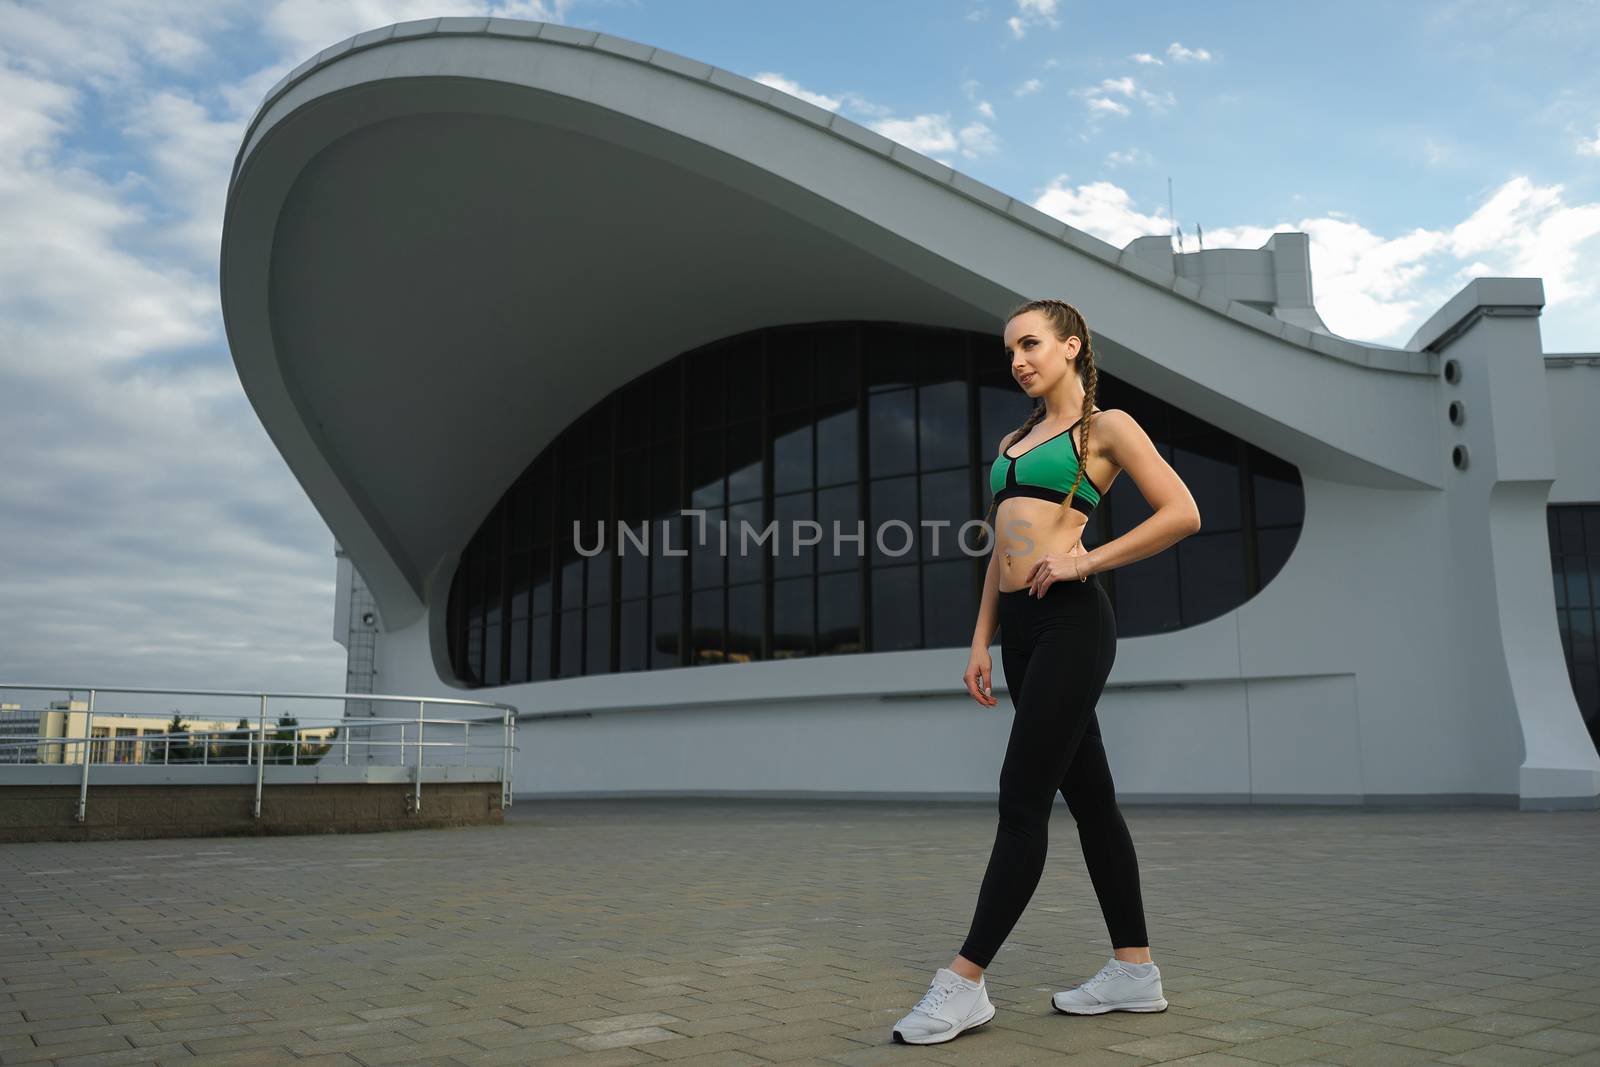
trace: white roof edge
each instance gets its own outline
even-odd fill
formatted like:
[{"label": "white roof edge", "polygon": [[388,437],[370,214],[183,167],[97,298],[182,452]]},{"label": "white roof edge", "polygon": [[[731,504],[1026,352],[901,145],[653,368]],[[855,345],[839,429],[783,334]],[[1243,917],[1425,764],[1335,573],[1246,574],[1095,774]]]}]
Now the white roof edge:
[{"label": "white roof edge", "polygon": [[1197,282],[1123,248],[1119,248],[851,120],[749,78],[666,50],[608,34],[546,22],[481,16],[477,17],[438,17],[397,23],[356,34],[324,49],[294,68],[268,91],[247,124],[230,178],[231,187],[261,119],[278,99],[313,72],[344,57],[396,41],[435,36],[482,36],[593,50],[702,82],[826,131],[878,155],[925,180],[939,184],[1019,224],[1216,313],[1312,353],[1373,370],[1428,376],[1436,374],[1436,354],[1411,345],[1401,349],[1363,343],[1306,329],[1240,302],[1205,291]]}]

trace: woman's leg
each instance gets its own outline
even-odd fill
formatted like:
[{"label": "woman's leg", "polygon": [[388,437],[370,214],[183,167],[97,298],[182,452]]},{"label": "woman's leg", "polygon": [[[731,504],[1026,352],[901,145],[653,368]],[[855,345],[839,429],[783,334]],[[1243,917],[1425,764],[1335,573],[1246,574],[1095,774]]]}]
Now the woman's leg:
[{"label": "woman's leg", "polygon": [[[1087,729],[1060,789],[1076,822],[1086,866],[1104,917],[1113,949],[1148,949],[1135,846],[1116,801],[1115,789],[1096,715],[1091,714]],[[1130,956],[1147,956],[1147,951],[1126,954]]]},{"label": "woman's leg", "polygon": [[[1087,729],[1114,655],[1114,622],[1102,608],[1103,590],[1095,586],[1055,586],[1032,608],[1038,613],[1019,691],[1011,690],[1016,708],[1000,778],[999,824],[970,929],[959,955],[986,968],[1027,905],[1040,879],[1048,850],[1047,827],[1055,797]],[[1008,684],[1014,685],[1011,661],[1006,666]]]}]

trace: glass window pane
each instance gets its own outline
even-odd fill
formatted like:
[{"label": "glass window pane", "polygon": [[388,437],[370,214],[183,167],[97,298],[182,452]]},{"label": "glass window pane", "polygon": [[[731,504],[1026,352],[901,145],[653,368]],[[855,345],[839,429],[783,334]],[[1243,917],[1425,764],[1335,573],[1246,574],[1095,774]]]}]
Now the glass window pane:
[{"label": "glass window pane", "polygon": [[[1277,525],[1302,525],[1304,518],[1304,492],[1297,470],[1291,465],[1252,446],[1250,456],[1256,525],[1260,526]],[[1202,513],[1203,524],[1207,520]]]},{"label": "glass window pane", "polygon": [[967,387],[964,381],[921,386],[918,407],[921,465],[922,469],[935,469],[967,464],[970,439],[967,412]]},{"label": "glass window pane", "polygon": [[867,520],[868,551],[873,565],[889,565],[916,561],[918,557],[916,530],[917,515],[916,500],[916,478],[904,477],[876,480],[869,483],[869,514]]},{"label": "glass window pane", "polygon": [[474,624],[468,626],[466,648],[465,675],[467,680],[481,684],[484,676],[483,662],[484,650],[484,633],[482,625]]},{"label": "glass window pane", "polygon": [[552,676],[551,646],[552,640],[552,616],[548,614],[534,615],[532,621],[531,680],[546,680]]},{"label": "glass window pane", "polygon": [[720,425],[726,418],[725,383],[726,371],[723,347],[719,345],[696,353],[691,358],[689,372],[690,376],[688,401],[690,410],[691,430]]},{"label": "glass window pane", "polygon": [[723,452],[722,431],[720,428],[707,432],[696,432],[691,439],[690,497],[692,507],[718,507],[724,503],[725,495],[723,480],[725,463]]},{"label": "glass window pane", "polygon": [[977,444],[978,455],[983,463],[992,463],[998,452],[1000,442],[1006,434],[1018,428],[1027,418],[1034,404],[1033,400],[1027,396],[1005,370],[1004,355],[997,351],[996,360],[1001,364],[999,373],[978,375],[979,399],[980,438]]},{"label": "glass window pane", "polygon": [[501,624],[491,623],[484,628],[484,684],[490,686],[503,684],[503,663],[502,652],[503,634]]},{"label": "glass window pane", "polygon": [[1183,624],[1189,626],[1217,617],[1232,610],[1244,601],[1243,556],[1241,539],[1237,530],[1215,534],[1199,533],[1183,539],[1176,545],[1180,570]]},{"label": "glass window pane", "polygon": [[754,661],[761,658],[762,616],[762,587],[758,584],[732,585],[728,590],[728,612],[727,657],[730,662]]},{"label": "glass window pane", "polygon": [[728,498],[731,503],[760,497],[762,493],[762,449],[759,422],[741,422],[728,427]]},{"label": "glass window pane", "polygon": [[768,371],[771,381],[772,411],[780,411],[797,408],[809,408],[813,402],[813,385],[815,340],[811,328],[793,329],[776,329],[769,332],[767,339]]},{"label": "glass window pane", "polygon": [[977,593],[974,585],[975,563],[970,560],[927,564],[923,569],[922,603],[921,607],[924,629],[923,648],[966,647],[971,644],[978,606]]},{"label": "glass window pane", "polygon": [[1177,630],[1181,624],[1178,601],[1178,569],[1176,552],[1168,551],[1115,568],[1115,607],[1119,636],[1133,636]]},{"label": "glass window pane", "polygon": [[522,683],[529,680],[529,654],[530,622],[525,618],[513,620],[510,627],[510,637],[509,662],[506,683]]},{"label": "glass window pane", "polygon": [[869,470],[873,476],[891,475],[915,470],[916,439],[912,392],[907,389],[874,394],[869,398],[868,445]]},{"label": "glass window pane", "polygon": [[817,447],[817,485],[827,485],[857,481],[859,464],[858,433],[858,410],[854,403],[832,405],[818,411],[816,419]]},{"label": "glass window pane", "polygon": [[823,654],[845,654],[863,651],[861,628],[861,579],[858,571],[824,574],[818,580],[818,653]]},{"label": "glass window pane", "polygon": [[723,543],[723,532],[720,527],[726,515],[722,508],[708,508],[705,513],[703,524],[699,516],[690,516],[686,519],[691,539],[689,547],[692,586],[698,590],[725,584],[723,571],[725,555]]},{"label": "glass window pane", "polygon": [[1241,525],[1241,502],[1239,490],[1239,470],[1237,464],[1186,448],[1174,447],[1172,465],[1189,488],[1201,512],[1204,530],[1213,533],[1239,529]]},{"label": "glass window pane", "polygon": [[1585,542],[1584,521],[1582,509],[1575,506],[1563,506],[1558,508],[1558,517],[1561,529],[1562,551],[1566,553],[1581,553]]},{"label": "glass window pane", "polygon": [[608,518],[611,506],[610,493],[611,466],[608,461],[586,464],[585,471],[587,480],[585,505],[583,515],[587,523],[602,521]]},{"label": "glass window pane", "polygon": [[679,666],[681,662],[680,642],[681,620],[681,602],[679,594],[657,597],[652,598],[652,626],[650,659],[652,669]]},{"label": "glass window pane", "polygon": [[1578,507],[1582,515],[1586,534],[1586,554],[1592,558],[1600,559],[1600,506],[1594,505]]},{"label": "glass window pane", "polygon": [[[967,559],[956,540],[961,524],[972,518],[970,503],[971,478],[967,467],[934,474],[923,475],[921,479],[921,520],[929,525],[918,524],[922,559],[933,561]],[[944,525],[931,525],[942,521]]]},{"label": "glass window pane", "polygon": [[775,529],[763,540],[766,531],[762,520],[764,509],[760,499],[734,505],[728,509],[729,523],[727,544],[728,558],[728,582],[732,584],[761,580],[763,573],[763,557],[771,555],[780,533]]},{"label": "glass window pane", "polygon": [[583,631],[582,626],[582,608],[573,608],[561,612],[560,652],[560,673],[562,677],[572,677],[582,674]]},{"label": "glass window pane", "polygon": [[586,623],[587,632],[586,639],[584,672],[589,675],[607,673],[611,670],[610,659],[610,621],[611,613],[609,603],[590,607],[587,612]]},{"label": "glass window pane", "polygon": [[1259,586],[1263,587],[1277,575],[1287,561],[1300,535],[1300,527],[1282,527],[1257,531],[1257,558]]},{"label": "glass window pane", "polygon": [[[818,568],[823,572],[858,569],[865,547],[865,530],[860,527],[859,486],[854,483],[818,490],[817,495],[817,520],[822,528],[822,539],[817,548]],[[850,540],[859,533],[863,536],[861,540]]]},{"label": "glass window pane", "polygon": [[859,363],[856,350],[857,343],[855,327],[845,327],[824,330],[819,333],[817,352],[815,358],[817,370],[817,403],[823,405],[837,401],[844,401],[853,405],[858,394],[859,380]]},{"label": "glass window pane", "polygon": [[620,584],[620,596],[625,598],[642,597],[646,593],[650,557],[659,533],[659,523],[642,521],[612,528],[616,536],[621,569]]},{"label": "glass window pane", "polygon": [[796,543],[814,539],[817,531],[810,525],[799,525],[804,520],[814,520],[814,509],[809,491],[774,498],[774,517],[777,523],[778,550],[773,562],[773,574],[779,578],[813,573],[815,566],[817,551],[815,544]]},{"label": "glass window pane", "polygon": [[511,619],[525,619],[529,614],[531,556],[525,553],[518,553],[510,558],[508,586]]},{"label": "glass window pane", "polygon": [[562,561],[560,597],[562,608],[574,607],[582,604],[584,559],[576,550],[569,533],[560,546]]},{"label": "glass window pane", "polygon": [[649,600],[628,600],[620,605],[619,668],[624,671],[645,669],[648,665],[647,652]]},{"label": "glass window pane", "polygon": [[696,591],[691,598],[691,664],[721,663],[725,660],[723,631],[724,621],[723,600],[724,590],[720,587],[713,589]]},{"label": "glass window pane", "polygon": [[914,565],[872,568],[872,594],[873,650],[890,651],[920,647],[921,606],[918,591],[918,567]]},{"label": "glass window pane", "polygon": [[812,449],[813,429],[810,411],[798,411],[773,416],[773,492],[782,493],[807,488],[812,485]]},{"label": "glass window pane", "polygon": [[673,362],[652,373],[649,379],[652,408],[652,438],[659,442],[681,433],[683,399],[681,393],[680,364]]},{"label": "glass window pane", "polygon": [[651,485],[649,491],[651,514],[656,517],[665,517],[676,513],[681,506],[679,488],[680,469],[677,439],[663,440],[651,454],[650,466],[651,472]]},{"label": "glass window pane", "polygon": [[550,473],[550,460],[543,456],[534,466],[534,475],[531,493],[532,521],[532,537],[534,544],[549,544],[553,539],[553,527],[555,511],[554,481]]},{"label": "glass window pane", "polygon": [[653,594],[675,593],[681,590],[683,578],[682,574],[686,557],[678,554],[687,550],[689,543],[687,532],[688,516],[680,516],[669,519],[656,519],[651,524],[650,558]]},{"label": "glass window pane", "polygon": [[779,659],[811,655],[814,651],[813,630],[814,626],[813,589],[814,578],[805,577],[781,580],[773,582],[773,659]]},{"label": "glass window pane", "polygon": [[550,611],[552,606],[551,601],[552,586],[550,554],[548,547],[535,550],[529,558],[531,593],[531,612]]},{"label": "glass window pane", "polygon": [[[608,549],[588,559],[586,566],[587,572],[587,587],[586,603],[590,605],[609,603],[611,596],[611,571],[613,555],[612,549]],[[612,531],[608,531],[608,545],[609,535]]]},{"label": "glass window pane", "polygon": [[618,453],[618,495],[616,507],[616,515],[625,521],[635,522],[645,519],[650,513],[653,502],[651,498],[652,485],[651,452],[641,449]]},{"label": "glass window pane", "polygon": [[1564,570],[1567,576],[1567,590],[1566,605],[1573,608],[1589,607],[1591,603],[1589,574],[1585,558],[1581,556],[1566,556],[1564,562]]},{"label": "glass window pane", "polygon": [[915,368],[925,349],[924,333],[900,327],[869,325],[861,328],[861,340],[865,366],[867,386],[870,391],[914,385]]},{"label": "glass window pane", "polygon": [[763,358],[764,336],[759,333],[751,333],[729,342],[726,348],[725,381],[728,399],[728,420],[732,422],[759,417],[762,413],[761,404],[763,381]]}]

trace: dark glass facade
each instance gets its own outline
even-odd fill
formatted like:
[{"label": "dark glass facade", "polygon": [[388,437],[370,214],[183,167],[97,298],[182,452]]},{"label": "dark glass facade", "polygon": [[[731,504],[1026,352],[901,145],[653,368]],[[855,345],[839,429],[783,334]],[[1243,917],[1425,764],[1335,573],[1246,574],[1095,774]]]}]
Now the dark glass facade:
[{"label": "dark glass facade", "polygon": [[1595,746],[1600,751],[1600,650],[1597,646],[1596,616],[1600,606],[1600,504],[1548,505],[1547,516],[1558,628],[1575,696]]},{"label": "dark glass facade", "polygon": [[[497,685],[597,673],[781,658],[969,645],[987,560],[988,471],[1002,436],[1024,421],[1033,403],[1012,381],[998,328],[991,334],[871,322],[772,327],[726,339],[685,354],[617,390],[570,425],[505,493],[463,553],[448,600],[449,656],[461,683]],[[1294,467],[1101,372],[1097,407],[1132,413],[1191,489],[1203,516],[1203,530],[1153,558],[1101,573],[1124,637],[1183,628],[1231,611],[1273,578],[1293,550],[1304,514],[1302,486]],[[1121,535],[1151,513],[1131,478],[1119,476],[1089,521],[1086,548]]]}]

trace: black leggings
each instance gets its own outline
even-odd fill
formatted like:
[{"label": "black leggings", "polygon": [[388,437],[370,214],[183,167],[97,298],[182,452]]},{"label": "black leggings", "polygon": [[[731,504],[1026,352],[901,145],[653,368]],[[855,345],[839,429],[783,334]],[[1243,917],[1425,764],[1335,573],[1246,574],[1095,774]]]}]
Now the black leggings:
[{"label": "black leggings", "polygon": [[959,954],[985,969],[1013,928],[1041,879],[1047,852],[1047,828],[1057,789],[1064,797],[1077,824],[1085,862],[1115,949],[1148,945],[1134,845],[1119,808],[1095,712],[1096,705],[1116,654],[1116,624],[1112,606],[1097,577],[1091,575],[1085,583],[1072,579],[1054,582],[1042,598],[1031,597],[1027,588],[1000,592],[998,609],[1003,669],[1015,710],[999,784],[999,824],[970,930]]}]

